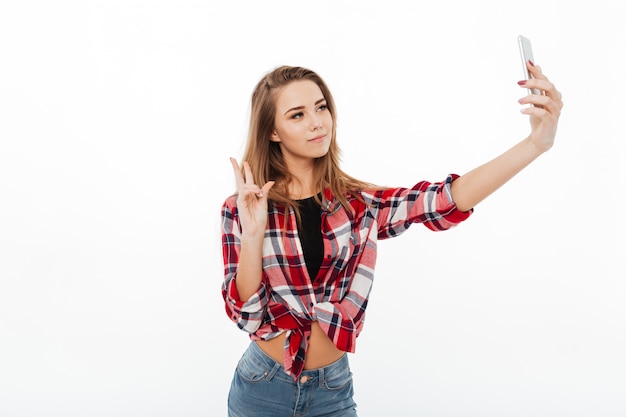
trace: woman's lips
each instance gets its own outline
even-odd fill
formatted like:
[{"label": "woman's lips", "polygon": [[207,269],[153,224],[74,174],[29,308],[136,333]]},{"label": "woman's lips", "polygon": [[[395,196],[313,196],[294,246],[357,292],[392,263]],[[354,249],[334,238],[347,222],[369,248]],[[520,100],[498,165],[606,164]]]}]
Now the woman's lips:
[{"label": "woman's lips", "polygon": [[314,137],[315,138],[309,139],[309,142],[320,142],[324,141],[327,135],[325,134]]}]

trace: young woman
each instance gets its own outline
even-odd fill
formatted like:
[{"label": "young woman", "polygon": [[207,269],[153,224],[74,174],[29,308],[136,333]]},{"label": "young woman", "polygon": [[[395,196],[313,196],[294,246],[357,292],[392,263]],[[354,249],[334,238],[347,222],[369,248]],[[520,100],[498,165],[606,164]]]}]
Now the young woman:
[{"label": "young woman", "polygon": [[462,176],[451,174],[441,183],[421,181],[411,188],[383,188],[355,179],[342,171],[338,162],[339,149],[336,140],[336,107],[327,85],[314,71],[299,67],[279,67],[264,76],[253,91],[248,141],[241,168],[231,157],[238,192],[226,199],[222,209],[222,237],[225,278],[222,289],[227,315],[253,340],[239,362],[232,381],[228,402],[229,417],[327,416],[356,416],[351,374],[346,352],[354,352],[356,339],[361,330],[374,274],[377,241],[402,234],[412,223],[420,223],[435,231],[449,229],[467,218],[476,205],[553,145],[562,104],[561,95],[538,67],[529,61],[528,67],[535,79],[517,82],[521,87],[540,89],[542,95],[529,95],[519,100],[521,104],[534,104],[521,112],[530,116],[531,132],[526,138],[501,155]]}]

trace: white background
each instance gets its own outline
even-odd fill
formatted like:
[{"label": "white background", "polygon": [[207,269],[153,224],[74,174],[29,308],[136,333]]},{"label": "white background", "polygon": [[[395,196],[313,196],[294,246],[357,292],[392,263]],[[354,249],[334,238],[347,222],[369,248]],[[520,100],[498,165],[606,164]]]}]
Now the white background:
[{"label": "white background", "polygon": [[515,84],[523,76],[515,37],[520,33],[532,38],[536,61],[562,92],[565,104],[555,147],[475,209],[474,217],[454,230],[437,234],[417,225],[401,237],[380,243],[376,278],[366,325],[351,360],[360,416],[403,415],[436,416],[625,416],[626,412],[626,298],[624,201],[625,27],[626,6],[620,1],[342,1],[103,1],[2,1],[0,16],[0,417],[224,416],[231,374],[249,339],[226,317],[219,288],[223,279],[219,238],[219,208],[235,187],[228,158],[243,154],[251,90],[264,73],[281,64],[308,66],[328,82],[338,105],[338,141],[343,150],[343,167],[354,176],[383,185],[410,186],[420,180],[440,181],[450,172],[463,173],[508,149],[528,133],[528,122],[516,100],[526,92]]}]

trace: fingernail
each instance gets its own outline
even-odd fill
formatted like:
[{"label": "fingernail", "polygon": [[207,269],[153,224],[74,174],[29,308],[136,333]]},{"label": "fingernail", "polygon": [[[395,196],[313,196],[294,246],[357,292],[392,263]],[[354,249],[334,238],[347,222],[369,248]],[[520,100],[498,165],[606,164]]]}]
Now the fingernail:
[{"label": "fingernail", "polygon": [[528,60],[528,62],[529,62],[531,66],[535,66],[535,65],[532,60]]},{"label": "fingernail", "polygon": [[527,81],[526,80],[522,80],[517,82],[519,86],[520,85],[525,85]]}]

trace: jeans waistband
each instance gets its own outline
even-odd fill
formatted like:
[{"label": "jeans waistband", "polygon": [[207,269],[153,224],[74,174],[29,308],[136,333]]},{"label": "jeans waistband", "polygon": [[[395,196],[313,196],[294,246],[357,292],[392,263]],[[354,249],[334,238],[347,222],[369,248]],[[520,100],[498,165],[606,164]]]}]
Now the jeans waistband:
[{"label": "jeans waistband", "polygon": [[295,384],[299,382],[314,381],[324,381],[326,377],[335,373],[343,370],[349,366],[348,355],[344,353],[342,357],[329,365],[319,368],[307,370],[304,370],[301,374],[298,380],[294,380],[292,376],[285,373],[284,366],[277,362],[260,348],[256,342],[252,341],[245,354],[249,355],[256,360],[270,368],[272,368],[278,365],[278,368],[276,374],[280,375],[284,375]]}]

